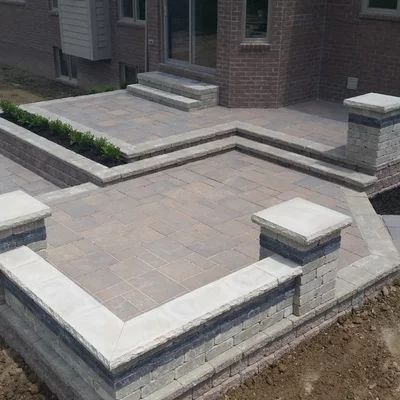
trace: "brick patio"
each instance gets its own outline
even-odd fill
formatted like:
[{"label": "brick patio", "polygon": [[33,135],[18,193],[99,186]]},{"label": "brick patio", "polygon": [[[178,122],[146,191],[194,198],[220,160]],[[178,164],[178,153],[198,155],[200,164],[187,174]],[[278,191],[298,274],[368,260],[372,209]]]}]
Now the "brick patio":
[{"label": "brick patio", "polygon": [[321,101],[312,101],[277,109],[231,109],[223,107],[215,107],[188,113],[136,97],[125,91],[116,91],[88,97],[84,96],[33,104],[37,113],[37,107],[85,126],[89,129],[108,134],[133,145],[190,131],[236,120],[247,122],[273,130],[280,131],[295,136],[334,146],[343,146],[346,142],[347,120],[347,113],[343,106],[339,104]]},{"label": "brick patio", "polygon": [[[48,260],[99,300],[124,321],[181,295],[211,282],[256,261],[259,254],[258,227],[250,221],[251,215],[255,212],[295,197],[301,197],[345,213],[349,213],[342,190],[339,186],[238,152],[230,152],[210,158],[117,184],[86,195],[52,204],[53,214],[48,227]],[[344,232],[339,266],[346,266],[369,253],[355,225]]]}]

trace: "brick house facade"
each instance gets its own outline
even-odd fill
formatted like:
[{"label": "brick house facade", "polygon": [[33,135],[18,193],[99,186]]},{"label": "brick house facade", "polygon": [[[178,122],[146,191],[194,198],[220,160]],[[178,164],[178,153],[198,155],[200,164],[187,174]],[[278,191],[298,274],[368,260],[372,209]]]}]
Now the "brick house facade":
[{"label": "brick house facade", "polygon": [[[190,63],[174,63],[166,56],[168,48],[166,33],[168,22],[166,11],[168,0],[146,0],[147,23],[120,20],[118,0],[109,0],[109,8],[111,56],[103,60],[76,59],[78,84],[85,87],[104,86],[118,86],[121,80],[121,67],[125,65],[138,70],[163,70],[216,83],[220,89],[220,105],[231,107],[276,107],[315,98],[337,100],[371,91],[400,95],[400,3],[396,14],[367,13],[363,7],[363,0],[269,0],[268,35],[264,40],[245,38],[244,31],[246,9],[245,0],[214,0],[217,12],[215,68],[209,69],[198,68]],[[0,62],[16,65],[39,74],[54,78],[57,74],[54,64],[54,48],[61,48],[59,15],[49,10],[48,0],[0,0]],[[78,0],[93,2],[101,0]]]}]

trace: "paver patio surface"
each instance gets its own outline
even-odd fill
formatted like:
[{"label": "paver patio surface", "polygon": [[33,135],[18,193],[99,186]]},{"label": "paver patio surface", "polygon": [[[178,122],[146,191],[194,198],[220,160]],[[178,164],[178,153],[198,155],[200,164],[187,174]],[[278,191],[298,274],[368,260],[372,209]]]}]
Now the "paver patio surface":
[{"label": "paver patio surface", "polygon": [[[258,260],[259,250],[258,227],[249,220],[253,213],[293,197],[302,197],[342,212],[349,213],[342,189],[337,185],[237,152],[230,152],[145,176],[52,204],[53,216],[48,223],[48,258],[51,263],[93,295],[120,318],[127,320],[174,298],[209,283]],[[347,265],[369,254],[357,228],[353,226],[344,233],[340,261],[341,266]]]},{"label": "paver patio surface", "polygon": [[0,154],[0,194],[11,192],[17,190],[23,190],[33,196],[52,191],[57,190],[57,186],[41,177],[33,172],[16,163],[10,159]]},{"label": "paver patio surface", "polygon": [[105,93],[101,95],[77,97],[64,100],[57,100],[35,105],[85,126],[93,130],[108,134],[133,145],[223,123],[239,120],[321,143],[334,146],[340,146],[346,144],[347,118],[347,113],[344,107],[339,104],[321,101],[312,101],[278,109],[231,109],[223,107],[215,107],[188,113],[133,96],[125,91],[116,91],[112,93]]}]

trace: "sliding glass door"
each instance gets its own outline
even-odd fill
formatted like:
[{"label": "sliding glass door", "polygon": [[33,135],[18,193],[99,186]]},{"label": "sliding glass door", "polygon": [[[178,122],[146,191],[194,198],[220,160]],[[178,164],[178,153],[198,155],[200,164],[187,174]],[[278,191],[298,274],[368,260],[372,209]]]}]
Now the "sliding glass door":
[{"label": "sliding glass door", "polygon": [[190,64],[208,68],[216,68],[217,32],[217,0],[166,0],[166,17],[167,57],[169,61],[173,62]]}]

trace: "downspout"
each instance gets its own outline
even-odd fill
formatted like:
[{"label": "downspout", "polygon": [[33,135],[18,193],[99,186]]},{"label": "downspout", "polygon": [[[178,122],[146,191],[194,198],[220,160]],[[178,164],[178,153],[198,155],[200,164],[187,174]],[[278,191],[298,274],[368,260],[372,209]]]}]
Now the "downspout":
[{"label": "downspout", "polygon": [[145,19],[146,17],[145,26],[145,66],[144,68],[145,72],[148,72],[149,68],[148,49],[148,11],[149,7],[148,5],[148,1],[146,1],[146,12]]}]

